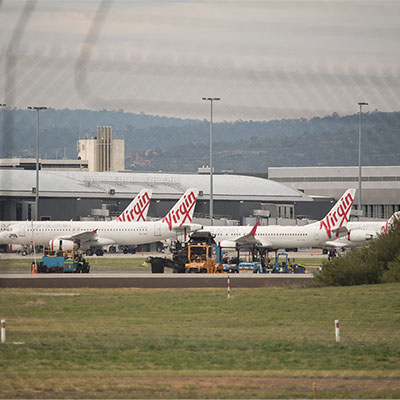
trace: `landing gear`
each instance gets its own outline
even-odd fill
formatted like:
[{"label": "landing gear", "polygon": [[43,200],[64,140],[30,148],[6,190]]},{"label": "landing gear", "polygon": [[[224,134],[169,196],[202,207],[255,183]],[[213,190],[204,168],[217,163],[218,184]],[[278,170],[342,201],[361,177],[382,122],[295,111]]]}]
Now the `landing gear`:
[{"label": "landing gear", "polygon": [[136,252],[136,247],[127,245],[122,245],[124,246],[120,246],[119,249],[123,251],[124,254],[129,254],[127,253],[135,254]]},{"label": "landing gear", "polygon": [[85,251],[85,255],[88,256],[93,256],[95,254],[97,256],[103,256],[104,254],[104,253],[103,249],[99,248],[94,250],[95,249],[90,248]]}]

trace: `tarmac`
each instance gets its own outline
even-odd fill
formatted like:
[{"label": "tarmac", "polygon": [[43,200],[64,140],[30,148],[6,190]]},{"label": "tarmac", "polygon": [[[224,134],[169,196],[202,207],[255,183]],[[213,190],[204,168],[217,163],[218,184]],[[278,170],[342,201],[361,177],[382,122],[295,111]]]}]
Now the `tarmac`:
[{"label": "tarmac", "polygon": [[[110,272],[94,271],[87,274],[32,274],[28,271],[1,271],[0,276],[0,288],[129,288],[157,288],[162,289],[197,288],[222,288],[228,286],[228,277],[230,288],[285,287],[302,287],[310,284],[313,274],[256,274],[246,271],[236,274],[175,274],[167,268],[164,274],[153,274],[149,271],[114,271]],[[304,250],[289,253],[289,258],[325,258],[321,250]],[[155,253],[138,253],[136,254],[105,254],[103,258],[144,258]],[[26,258],[31,256],[22,256],[15,254],[3,254],[0,257],[4,259]],[[156,255],[168,256],[167,252]],[[89,262],[95,256],[87,257]]]}]

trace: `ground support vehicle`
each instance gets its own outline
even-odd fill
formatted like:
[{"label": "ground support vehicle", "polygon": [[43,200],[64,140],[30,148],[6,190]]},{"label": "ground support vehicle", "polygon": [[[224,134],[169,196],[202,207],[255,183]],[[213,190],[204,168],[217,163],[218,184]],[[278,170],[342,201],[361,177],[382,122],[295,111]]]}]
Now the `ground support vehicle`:
[{"label": "ground support vehicle", "polygon": [[281,253],[277,254],[274,263],[265,258],[265,252],[261,253],[259,258],[256,257],[256,251],[252,251],[252,262],[243,262],[238,256],[229,260],[222,257],[222,249],[216,244],[212,235],[207,232],[195,232],[190,237],[188,243],[177,243],[170,249],[173,254],[172,259],[157,257],[148,257],[146,261],[151,265],[152,273],[163,273],[165,267],[172,268],[175,273],[238,273],[245,270],[255,273],[306,273],[305,267],[298,264],[289,264],[288,253]]},{"label": "ground support vehicle", "polygon": [[256,273],[306,273],[307,271],[303,265],[295,263],[290,263],[287,253],[277,253],[276,257],[274,262],[270,262],[264,265],[255,266],[253,272]]},{"label": "ground support vehicle", "polygon": [[190,244],[188,247],[188,262],[184,264],[186,272],[191,273],[211,273],[222,272],[222,266],[219,261],[220,261],[220,248],[215,244]]},{"label": "ground support vehicle", "polygon": [[251,262],[240,262],[238,265],[239,270],[247,271],[251,271],[258,270],[262,267],[262,263],[259,261],[255,261]]},{"label": "ground support vehicle", "polygon": [[89,273],[90,269],[90,265],[82,256],[81,252],[71,251],[56,251],[44,249],[42,259],[35,264],[35,262],[32,262],[32,273]]},{"label": "ground support vehicle", "polygon": [[[145,260],[151,264],[152,273],[163,273],[165,267],[172,268],[175,273],[217,273],[224,272],[224,267],[221,261],[221,249],[215,242],[212,235],[208,233],[195,232],[190,237],[189,241],[183,244],[178,242],[170,249],[173,255],[172,259],[157,257],[149,257]],[[233,266],[226,267],[225,271],[229,273],[229,268],[235,268]]]},{"label": "ground support vehicle", "polygon": [[227,264],[222,264],[222,272],[231,273],[239,273],[240,270],[239,265],[240,264],[225,263]]}]

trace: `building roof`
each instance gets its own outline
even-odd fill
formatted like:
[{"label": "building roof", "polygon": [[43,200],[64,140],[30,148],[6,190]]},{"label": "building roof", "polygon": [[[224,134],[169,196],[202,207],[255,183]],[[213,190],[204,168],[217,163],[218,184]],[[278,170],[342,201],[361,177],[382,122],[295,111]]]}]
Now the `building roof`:
[{"label": "building roof", "polygon": [[[88,170],[88,160],[72,159],[40,159],[39,161],[42,169],[64,169]],[[36,158],[6,158],[4,159],[0,159],[0,168],[6,168],[31,169],[36,170]]]},{"label": "building roof", "polygon": [[[210,195],[210,175],[197,174],[122,172],[92,172],[70,171],[54,171],[40,170],[39,191],[41,196],[60,197],[103,197],[108,195],[123,198],[131,198],[144,188],[151,188],[153,192],[153,198],[164,199],[178,199],[185,190],[191,187],[198,188],[206,199]],[[256,177],[236,175],[214,175],[214,200],[254,200],[267,202],[272,201],[312,201],[312,198],[296,190],[273,181]],[[32,170],[4,169],[0,171],[0,196],[23,196],[32,195],[32,188],[36,186],[36,171]]]}]

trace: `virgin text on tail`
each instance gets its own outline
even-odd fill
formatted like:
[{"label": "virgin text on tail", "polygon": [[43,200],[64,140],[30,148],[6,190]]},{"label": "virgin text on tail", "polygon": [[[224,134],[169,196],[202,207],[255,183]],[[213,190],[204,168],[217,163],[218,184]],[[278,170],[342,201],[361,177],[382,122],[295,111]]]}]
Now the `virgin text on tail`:
[{"label": "virgin text on tail", "polygon": [[175,209],[175,207],[163,218],[162,222],[166,222],[170,230],[172,230],[173,225],[177,225],[179,227],[183,225],[186,221],[191,222],[192,220],[191,216],[191,212],[196,203],[197,199],[195,194],[192,190],[188,195],[184,195],[179,205]]},{"label": "virgin text on tail", "polygon": [[[337,229],[343,226],[344,222],[348,222],[348,214],[352,207],[354,200],[354,196],[349,192],[346,196],[342,196],[339,202],[335,206],[327,215],[324,219],[320,221],[320,230],[325,229],[329,238],[332,238],[332,229]],[[336,235],[338,236],[339,231]]]}]

